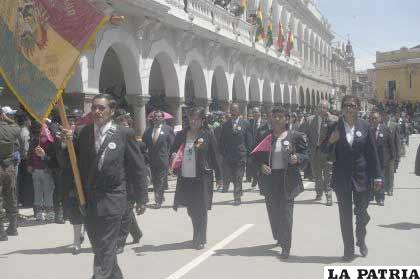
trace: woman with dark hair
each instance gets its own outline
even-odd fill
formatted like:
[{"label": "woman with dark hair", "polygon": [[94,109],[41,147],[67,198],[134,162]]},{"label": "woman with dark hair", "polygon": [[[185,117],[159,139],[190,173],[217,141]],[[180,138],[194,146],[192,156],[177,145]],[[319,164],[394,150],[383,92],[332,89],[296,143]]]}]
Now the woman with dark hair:
[{"label": "woman with dark hair", "polygon": [[322,151],[329,154],[330,158],[334,161],[331,182],[331,186],[334,190],[336,194],[338,202],[342,236],[344,244],[344,252],[343,261],[350,262],[355,258],[355,253],[353,229],[353,203],[356,217],[356,236],[357,240],[356,245],[359,246],[361,255],[365,258],[369,252],[365,242],[366,234],[366,227],[370,219],[367,209],[370,201],[370,181],[374,180],[374,190],[379,191],[382,186],[381,171],[375,141],[375,137],[369,123],[357,117],[361,106],[360,101],[356,96],[346,95],[342,101],[342,105],[343,115],[338,122],[329,127],[327,135],[321,146]]},{"label": "woman with dark hair", "polygon": [[266,133],[264,138],[257,146],[254,150],[251,155],[257,163],[261,172],[260,182],[263,186],[266,205],[273,236],[277,243],[282,249],[281,258],[285,259],[289,257],[290,253],[292,233],[294,198],[304,190],[300,173],[300,169],[304,166],[308,159],[306,139],[303,133],[288,130],[287,123],[288,113],[282,108],[276,108],[272,110],[271,125],[271,130]]},{"label": "woman with dark hair", "polygon": [[203,249],[207,240],[206,236],[207,226],[207,210],[211,210],[212,198],[209,189],[212,189],[213,171],[215,171],[216,179],[220,182],[220,167],[217,158],[217,148],[215,138],[205,121],[206,116],[204,108],[193,108],[189,110],[188,119],[188,126],[177,134],[172,148],[173,158],[173,162],[171,167],[178,176],[173,208],[176,212],[179,206],[186,206],[188,214],[191,218],[193,226],[193,245],[198,250]]}]

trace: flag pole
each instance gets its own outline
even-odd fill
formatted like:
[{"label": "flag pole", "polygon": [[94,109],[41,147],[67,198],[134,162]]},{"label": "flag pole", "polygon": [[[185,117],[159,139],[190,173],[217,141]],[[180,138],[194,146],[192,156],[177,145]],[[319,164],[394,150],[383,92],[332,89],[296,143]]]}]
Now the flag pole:
[{"label": "flag pole", "polygon": [[[83,190],[80,174],[77,162],[77,159],[73,143],[71,139],[67,139],[66,142],[70,160],[72,169],[74,175],[74,179],[77,193],[82,213],[86,204],[86,201],[85,196]],[[57,104],[62,124],[65,129],[70,129],[70,128],[66,114],[63,100],[61,96],[58,100]]]}]

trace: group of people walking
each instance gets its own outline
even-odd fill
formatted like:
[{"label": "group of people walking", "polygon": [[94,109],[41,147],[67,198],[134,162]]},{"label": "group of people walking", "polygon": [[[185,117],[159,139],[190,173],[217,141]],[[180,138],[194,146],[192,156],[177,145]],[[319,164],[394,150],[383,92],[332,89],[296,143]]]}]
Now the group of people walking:
[{"label": "group of people walking", "polygon": [[[356,218],[356,243],[362,256],[367,256],[366,227],[370,219],[367,209],[371,200],[375,199],[380,205],[384,205],[385,193],[392,197],[393,191],[393,176],[400,158],[400,139],[397,125],[386,113],[372,112],[368,121],[359,118],[360,102],[356,96],[345,96],[342,101],[342,116],[331,115],[328,102],[321,101],[316,114],[307,118],[293,118],[285,108],[277,107],[267,113],[267,119],[262,118],[259,108],[253,108],[253,118],[250,122],[241,117],[238,104],[230,104],[230,116],[219,117],[217,125],[210,120],[203,107],[193,107],[188,111],[186,124],[175,134],[172,128],[165,123],[165,112],[155,111],[150,116],[151,125],[140,138],[131,127],[132,121],[127,113],[118,113],[116,101],[108,94],[99,94],[93,98],[89,121],[76,128],[77,118],[71,118],[73,129],[49,127],[51,134],[45,132],[45,141],[39,141],[33,152],[39,162],[48,165],[54,162],[59,165],[66,189],[63,201],[66,214],[74,226],[74,254],[78,252],[83,237],[82,228],[84,223],[95,255],[94,264],[94,278],[123,278],[117,259],[117,254],[122,252],[129,232],[133,235],[133,241],[139,243],[142,233],[132,209],[138,214],[144,214],[148,200],[148,176],[153,185],[155,209],[159,209],[165,201],[164,193],[168,186],[168,173],[172,172],[177,178],[173,210],[185,207],[192,222],[193,234],[192,247],[199,250],[205,248],[207,237],[208,210],[212,207],[214,181],[219,192],[228,192],[230,184],[234,185],[234,206],[241,206],[243,192],[242,185],[245,171],[254,188],[258,185],[265,200],[273,237],[282,250],[281,257],[286,259],[291,255],[294,200],[304,190],[301,173],[310,166],[315,182],[316,200],[321,200],[325,193],[327,207],[333,204],[332,190],[336,193],[339,207],[340,223],[344,246],[343,261],[352,261],[355,256],[355,243],[353,231],[353,205]],[[83,216],[80,212],[66,148],[69,140],[73,141],[77,155],[84,190],[87,201]],[[13,138],[4,137],[4,141],[15,143],[18,131],[11,130]],[[52,141],[50,137],[54,137],[54,149],[47,148],[42,143]],[[11,220],[7,234],[11,235],[10,228],[18,229]],[[2,237],[6,235],[1,222],[0,233]],[[3,165],[1,172],[9,172]],[[1,173],[3,188],[5,175]],[[0,124],[0,137],[3,130]]]}]

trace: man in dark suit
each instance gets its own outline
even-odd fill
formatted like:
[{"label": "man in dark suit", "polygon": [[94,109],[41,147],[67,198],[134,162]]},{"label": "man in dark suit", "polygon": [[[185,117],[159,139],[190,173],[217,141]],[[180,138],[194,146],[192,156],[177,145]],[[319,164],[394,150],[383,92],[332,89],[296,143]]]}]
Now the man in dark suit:
[{"label": "man in dark suit", "polygon": [[329,106],[328,101],[321,101],[318,106],[317,114],[309,117],[305,124],[301,126],[301,131],[305,133],[308,137],[310,157],[312,172],[315,179],[315,185],[316,195],[315,200],[321,200],[323,193],[325,193],[327,202],[326,203],[327,206],[332,206],[332,190],[330,184],[332,169],[332,164],[327,155],[320,151],[320,146],[326,135],[329,126],[333,125],[334,123],[338,121],[338,118],[328,112]]},{"label": "man in dark suit", "polygon": [[127,206],[127,184],[132,185],[138,213],[144,213],[146,203],[148,202],[146,176],[146,169],[144,161],[135,138],[135,134],[133,130],[117,125],[111,120],[116,108],[116,103],[112,96],[105,94],[99,94],[93,98],[91,110],[94,124],[83,126],[73,134],[71,130],[64,130],[67,139],[73,137],[76,151],[78,156],[78,163],[83,186],[86,198],[86,223],[88,235],[91,242],[94,254],[94,279],[122,279],[123,275],[118,265],[116,251],[122,218]]},{"label": "man in dark suit", "polygon": [[[256,141],[258,129],[266,124],[266,120],[262,119],[260,110],[257,106],[252,109],[253,116],[249,123],[251,138],[252,141],[250,145],[252,150],[256,145]],[[253,189],[257,186],[258,182],[258,171],[257,166],[253,160],[251,156],[249,156],[247,162],[247,172],[249,172],[249,176],[251,179],[252,184],[251,185]]]},{"label": "man in dark suit", "polygon": [[168,172],[171,146],[174,139],[174,134],[172,128],[163,123],[163,113],[160,111],[154,111],[152,119],[152,127],[150,127],[143,133],[143,141],[146,145],[148,153],[149,163],[151,171],[151,178],[154,190],[155,198],[155,208],[159,209],[164,200],[164,191],[165,187],[168,183]]},{"label": "man in dark suit", "polygon": [[360,109],[360,101],[356,96],[350,95],[346,95],[342,101],[343,115],[336,124],[329,127],[327,136],[320,147],[322,151],[328,153],[330,157],[334,162],[331,184],[336,194],[338,201],[341,229],[344,245],[344,253],[343,260],[347,262],[352,261],[355,257],[354,251],[353,218],[353,203],[355,204],[354,213],[356,216],[356,236],[357,240],[356,245],[359,246],[361,255],[365,258],[369,252],[365,241],[366,235],[366,227],[370,219],[367,209],[369,204],[370,184],[371,179],[374,179],[374,190],[379,191],[382,185],[381,173],[374,136],[368,122],[358,118],[358,112]]},{"label": "man in dark suit", "polygon": [[228,191],[230,182],[233,182],[234,186],[234,195],[235,205],[241,205],[242,188],[242,184],[247,156],[250,151],[252,141],[249,127],[249,123],[245,120],[239,118],[239,104],[233,103],[230,108],[231,118],[223,125],[221,134],[219,147],[223,158],[223,193]]},{"label": "man in dark suit", "polygon": [[[373,135],[374,135],[378,153],[378,156],[383,176],[386,168],[389,168],[390,162],[394,161],[396,156],[396,148],[392,139],[390,131],[382,122],[379,112],[371,112],[369,119]],[[375,191],[374,192],[372,188],[371,196],[371,200],[375,199],[380,206],[384,206],[385,194],[384,187],[379,191]],[[384,178],[384,185],[387,185],[386,177],[382,177]]]},{"label": "man in dark suit", "polygon": [[389,196],[393,196],[394,180],[394,173],[398,167],[401,155],[400,153],[401,147],[401,141],[399,132],[398,125],[391,117],[390,112],[385,112],[383,119],[383,123],[389,130],[395,152],[395,157],[391,160],[387,166],[385,166],[384,173],[385,178],[384,181],[384,187],[386,192]]}]

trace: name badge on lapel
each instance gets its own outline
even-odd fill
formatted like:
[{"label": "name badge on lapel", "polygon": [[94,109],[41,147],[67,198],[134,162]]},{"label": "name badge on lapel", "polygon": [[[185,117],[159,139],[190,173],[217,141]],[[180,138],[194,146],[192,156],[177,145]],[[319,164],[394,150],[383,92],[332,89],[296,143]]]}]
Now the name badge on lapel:
[{"label": "name badge on lapel", "polygon": [[380,133],[379,136],[381,138],[385,137],[384,136],[383,133]]},{"label": "name badge on lapel", "polygon": [[357,131],[356,134],[357,137],[361,137],[362,135],[363,134],[359,131]]},{"label": "name badge on lapel", "polygon": [[108,147],[111,151],[112,150],[116,149],[116,144],[114,142],[110,142],[108,145]]}]

